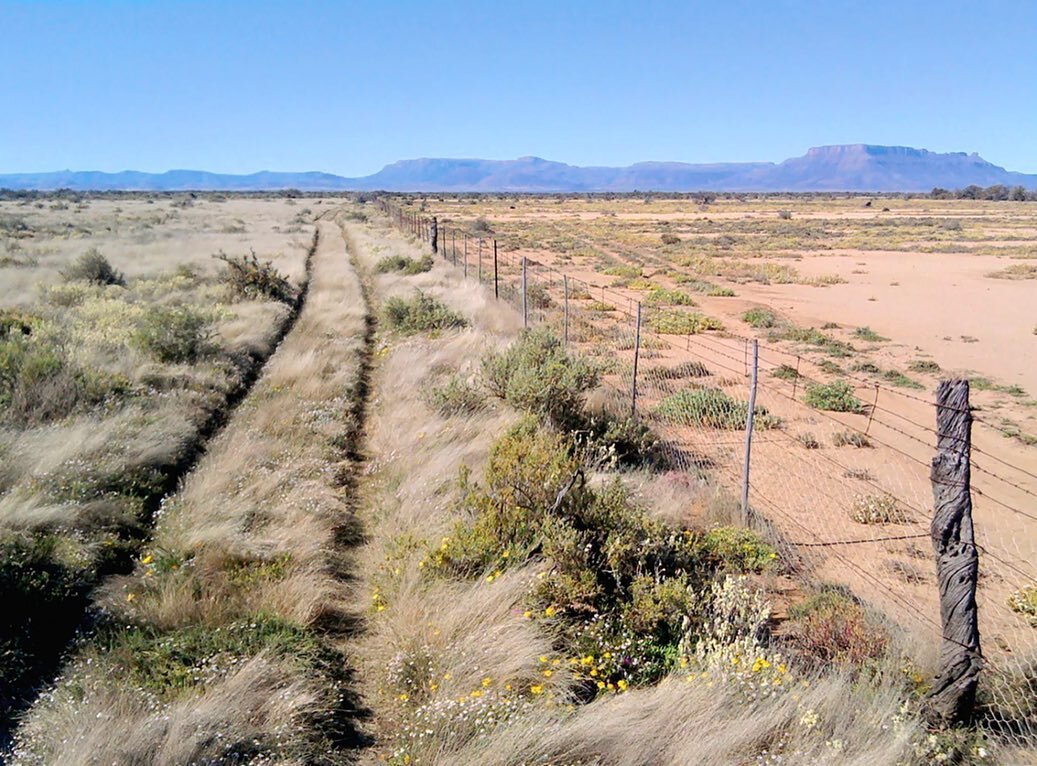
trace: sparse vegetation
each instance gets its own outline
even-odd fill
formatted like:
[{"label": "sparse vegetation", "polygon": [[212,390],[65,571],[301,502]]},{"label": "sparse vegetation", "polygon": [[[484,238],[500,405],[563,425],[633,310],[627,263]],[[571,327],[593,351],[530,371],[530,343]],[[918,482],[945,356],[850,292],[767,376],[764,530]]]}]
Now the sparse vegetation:
[{"label": "sparse vegetation", "polygon": [[832,438],[834,446],[838,447],[849,446],[857,448],[871,448],[873,445],[866,435],[858,431],[846,429],[847,430],[838,431],[834,433]]},{"label": "sparse vegetation", "polygon": [[377,263],[375,268],[378,273],[386,273],[394,271],[399,271],[407,275],[413,275],[430,271],[433,266],[433,260],[430,255],[426,255],[419,258],[414,258],[398,255],[384,257]]},{"label": "sparse vegetation", "polygon": [[286,277],[274,267],[272,261],[260,261],[254,250],[247,256],[234,256],[225,254],[221,251],[212,257],[225,264],[224,281],[234,296],[250,300],[273,300],[293,304],[297,296]]},{"label": "sparse vegetation", "polygon": [[651,315],[648,323],[652,330],[660,334],[677,335],[689,335],[708,331],[723,330],[723,325],[719,320],[694,312],[686,312],[674,309],[670,310],[663,309]]},{"label": "sparse vegetation", "polygon": [[857,523],[869,525],[898,524],[907,523],[910,519],[906,512],[900,508],[896,499],[889,495],[862,495],[854,500],[850,513],[851,519]]},{"label": "sparse vegetation", "polygon": [[[720,389],[714,388],[693,388],[683,390],[664,399],[656,408],[654,415],[674,424],[699,426],[721,429],[746,429],[748,405],[733,399]],[[765,408],[757,407],[754,420],[754,428],[765,429],[777,427],[780,423],[779,419],[769,414]]]},{"label": "sparse vegetation", "polygon": [[113,285],[120,286],[125,286],[125,276],[114,269],[108,260],[100,252],[97,248],[91,248],[60,273],[66,281],[82,281],[101,286]]},{"label": "sparse vegetation", "polygon": [[759,329],[770,328],[774,327],[777,322],[777,318],[771,310],[763,308],[755,308],[749,310],[744,313],[742,319],[752,327]]}]

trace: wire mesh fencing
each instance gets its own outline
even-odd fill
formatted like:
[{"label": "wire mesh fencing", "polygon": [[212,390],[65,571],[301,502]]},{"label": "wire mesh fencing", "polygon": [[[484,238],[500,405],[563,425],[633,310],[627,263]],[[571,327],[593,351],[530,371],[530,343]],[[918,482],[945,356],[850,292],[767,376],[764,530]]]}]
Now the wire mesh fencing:
[{"label": "wire mesh fencing", "polygon": [[[435,248],[442,257],[520,312],[526,327],[549,327],[572,351],[597,360],[603,372],[604,404],[618,415],[630,415],[651,428],[668,465],[703,476],[736,499],[747,490],[752,518],[767,525],[788,560],[796,562],[801,576],[844,585],[929,646],[939,646],[942,624],[930,539],[933,498],[930,469],[936,443],[936,401],[924,393],[899,389],[841,369],[837,381],[830,380],[824,364],[773,342],[730,334],[688,305],[673,304],[569,275],[530,257],[507,251],[492,237],[437,227]],[[1037,458],[1027,462],[1007,446],[1006,432],[983,413],[975,413],[970,454],[972,511],[980,563],[977,599],[984,657],[980,707],[992,730],[1032,748],[1037,741]],[[379,203],[398,227],[430,242],[431,221],[382,199]],[[754,395],[752,445],[746,450],[747,420]]]}]

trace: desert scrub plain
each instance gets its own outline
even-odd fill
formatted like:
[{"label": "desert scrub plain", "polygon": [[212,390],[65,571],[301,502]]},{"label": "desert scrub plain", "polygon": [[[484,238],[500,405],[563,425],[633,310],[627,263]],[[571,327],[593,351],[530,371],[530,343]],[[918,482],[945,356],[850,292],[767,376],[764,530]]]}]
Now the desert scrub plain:
[{"label": "desert scrub plain", "polygon": [[[846,589],[803,580],[773,527],[738,528],[730,496],[704,471],[668,470],[651,430],[599,411],[607,360],[569,352],[548,331],[521,332],[521,317],[390,227],[373,205],[266,202],[241,219],[248,228],[269,204],[304,218],[297,236],[319,231],[302,312],[197,465],[162,504],[125,567],[100,580],[90,596],[100,617],[67,654],[60,674],[22,717],[9,760],[26,764],[283,764],[326,763],[591,765],[701,763],[899,764],[1023,762],[1029,756],[987,739],[982,728],[931,732],[919,720],[931,664],[912,639]],[[684,365],[668,372],[681,381],[710,374],[703,366]],[[59,525],[52,539],[72,537]]]},{"label": "desert scrub plain", "polygon": [[[592,403],[603,374],[597,361],[568,353],[548,331],[520,332],[521,318],[471,282],[461,283],[441,260],[416,277],[386,271],[373,280],[373,294],[395,308],[380,321],[361,500],[367,535],[357,572],[368,619],[356,651],[374,745],[362,755],[362,763],[554,765],[571,764],[902,764],[1010,762],[977,730],[928,731],[919,719],[931,666],[907,636],[843,588],[798,583],[770,530],[737,528],[730,499],[705,474],[670,470],[660,464],[650,431],[601,413]],[[374,215],[370,226],[351,228],[350,236],[368,270],[384,258],[419,258],[419,244]],[[405,305],[429,323],[391,319]]]},{"label": "desert scrub plain", "polygon": [[[4,605],[0,628],[0,707],[4,732],[52,672],[74,632],[100,619],[94,589],[109,578],[133,570],[168,495],[254,377],[294,315],[306,283],[306,263],[316,238],[311,215],[285,199],[226,200],[176,195],[154,198],[22,197],[0,201],[0,389],[0,600]],[[248,255],[251,247],[262,256],[254,271],[260,286],[225,275],[231,266],[210,257],[222,251],[233,260]]]}]

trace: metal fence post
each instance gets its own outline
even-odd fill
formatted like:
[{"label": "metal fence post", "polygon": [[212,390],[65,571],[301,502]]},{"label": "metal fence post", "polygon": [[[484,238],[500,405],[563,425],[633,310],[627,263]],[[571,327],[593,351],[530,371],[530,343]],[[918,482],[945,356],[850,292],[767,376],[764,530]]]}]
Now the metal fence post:
[{"label": "metal fence post", "polygon": [[478,241],[478,259],[477,276],[477,280],[481,285],[483,276],[482,254],[483,248],[483,239],[480,237]]},{"label": "metal fence post", "polygon": [[937,388],[937,454],[932,458],[930,475],[934,498],[934,514],[929,528],[936,558],[942,628],[940,667],[927,700],[927,712],[930,719],[946,724],[966,723],[971,718],[982,664],[976,600],[978,577],[978,552],[975,544],[970,489],[971,432],[972,418],[969,403],[969,380],[942,381]]},{"label": "metal fence post", "polygon": [[635,340],[633,362],[631,396],[631,417],[636,417],[637,391],[637,381],[642,318],[641,303],[638,302],[636,308]]},{"label": "metal fence post", "polygon": [[563,274],[563,343],[566,347],[569,341],[569,289],[568,276]]},{"label": "metal fence post", "polygon": [[495,299],[499,299],[498,261],[498,251],[497,240],[493,239],[493,265],[494,291]]},{"label": "metal fence post", "polygon": [[524,329],[528,328],[527,292],[527,258],[523,255],[521,265],[521,303]]},{"label": "metal fence post", "polygon": [[749,526],[749,483],[752,435],[753,435],[758,372],[759,344],[758,339],[752,339],[752,359],[750,387],[748,408],[747,412],[742,483],[741,510],[743,524]]}]

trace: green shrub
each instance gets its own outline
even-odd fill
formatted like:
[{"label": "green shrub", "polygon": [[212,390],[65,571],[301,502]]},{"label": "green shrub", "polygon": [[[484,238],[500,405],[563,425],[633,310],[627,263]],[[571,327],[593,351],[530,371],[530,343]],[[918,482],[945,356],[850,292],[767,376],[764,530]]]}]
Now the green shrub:
[{"label": "green shrub", "polygon": [[611,276],[615,276],[630,279],[639,278],[642,274],[642,268],[624,265],[610,267],[605,269],[604,274]]},{"label": "green shrub", "polygon": [[710,297],[734,297],[735,293],[733,289],[727,287],[717,286],[711,286],[706,293]]},{"label": "green shrub", "polygon": [[864,411],[864,404],[855,396],[853,386],[846,381],[836,381],[828,384],[817,384],[808,386],[805,400],[808,405],[816,409],[839,412],[860,413]]},{"label": "green shrub", "polygon": [[210,319],[193,307],[181,306],[172,308],[153,307],[147,311],[133,337],[133,341],[136,346],[159,361],[169,363],[187,363],[195,361],[205,348],[211,336],[209,331]]},{"label": "green shrub", "polygon": [[845,372],[841,366],[830,360],[824,359],[818,363],[819,368],[824,372],[831,375],[843,375]]},{"label": "green shrub", "polygon": [[686,335],[695,334],[711,330],[723,330],[723,323],[716,319],[694,312],[686,312],[675,309],[661,310],[650,317],[648,324],[651,329],[659,334]]},{"label": "green shrub", "polygon": [[393,255],[380,259],[376,265],[376,271],[379,273],[388,273],[394,271],[400,271],[407,275],[413,275],[430,271],[434,263],[433,258],[429,255],[425,255],[419,259],[415,259],[400,255]]},{"label": "green shrub", "polygon": [[743,314],[743,320],[752,327],[759,329],[774,327],[777,322],[777,318],[773,312],[768,309],[762,308],[754,308],[747,311]]},{"label": "green shrub", "polygon": [[98,404],[109,397],[124,393],[128,385],[125,380],[93,370],[81,368],[69,361],[64,351],[59,345],[18,334],[5,340],[0,339],[0,416],[15,425],[26,426],[49,422],[63,418],[82,408]]},{"label": "green shrub", "polygon": [[36,315],[14,309],[0,309],[0,340],[10,337],[31,335],[43,320]]},{"label": "green shrub", "polygon": [[115,270],[107,259],[95,248],[91,248],[60,273],[66,281],[85,281],[102,286],[109,285],[125,286],[125,280],[124,275]]},{"label": "green shrub", "polygon": [[484,380],[490,392],[514,407],[546,419],[559,427],[571,429],[580,427],[583,413],[586,393],[598,384],[600,373],[598,366],[583,357],[569,355],[559,339],[544,329],[536,329],[526,333],[503,351],[489,354],[482,361],[482,371]]},{"label": "green shrub", "polygon": [[674,305],[689,306],[693,307],[697,305],[691,296],[683,291],[657,287],[651,290],[649,294],[645,297],[644,303],[647,305]]},{"label": "green shrub", "polygon": [[772,566],[778,557],[774,548],[755,533],[749,529],[733,527],[717,527],[708,531],[703,538],[704,545],[720,563],[721,570],[732,573],[759,573]]},{"label": "green shrub", "polygon": [[772,370],[772,375],[777,378],[785,380],[795,380],[801,377],[800,373],[795,368],[787,364],[782,364]]},{"label": "green shrub", "polygon": [[812,450],[821,448],[821,444],[813,434],[809,432],[804,432],[797,435],[797,440],[805,449]]},{"label": "green shrub", "polygon": [[[678,425],[703,426],[711,428],[733,430],[745,428],[749,404],[736,401],[720,389],[708,387],[707,388],[685,389],[674,394],[661,401],[655,410],[655,415],[671,423]],[[779,426],[779,419],[769,414],[765,408],[757,407],[753,427],[760,430]]]},{"label": "green shrub", "polygon": [[274,300],[294,305],[296,294],[286,278],[274,267],[271,261],[261,262],[253,249],[249,256],[229,256],[221,251],[212,256],[226,264],[223,276],[224,281],[235,295],[249,300]]},{"label": "green shrub", "polygon": [[485,397],[480,387],[463,377],[455,375],[442,385],[432,387],[428,394],[427,399],[428,405],[445,417],[461,414],[473,414],[485,408]]},{"label": "green shrub", "polygon": [[407,299],[392,296],[385,302],[384,313],[387,324],[392,328],[406,334],[465,327],[468,323],[461,315],[453,311],[439,300],[421,291],[416,291],[414,297]]}]

